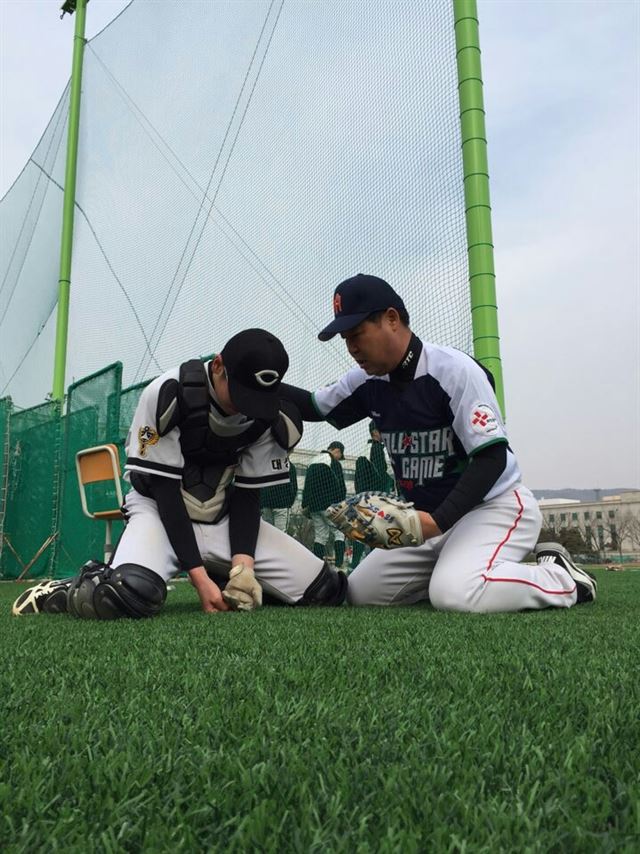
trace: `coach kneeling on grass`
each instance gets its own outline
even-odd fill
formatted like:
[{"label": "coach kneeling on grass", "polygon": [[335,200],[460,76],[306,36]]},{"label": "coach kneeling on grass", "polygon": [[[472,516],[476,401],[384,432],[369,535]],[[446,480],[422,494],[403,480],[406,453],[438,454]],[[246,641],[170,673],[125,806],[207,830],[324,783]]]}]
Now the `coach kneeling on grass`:
[{"label": "coach kneeling on grass", "polygon": [[355,605],[411,604],[428,599],[435,608],[454,611],[497,612],[570,606],[596,599],[596,580],[576,566],[564,548],[554,543],[536,546],[537,564],[520,563],[535,548],[541,525],[541,514],[533,494],[522,484],[518,464],[510,448],[490,378],[483,368],[464,352],[422,341],[412,332],[403,300],[389,284],[378,277],[359,274],[337,285],[333,297],[334,320],[318,335],[323,342],[340,333],[357,365],[336,382],[317,390],[313,396],[306,390],[283,384],[282,394],[295,402],[305,421],[327,420],[340,430],[363,419],[374,419],[392,459],[399,490],[405,503],[379,493],[367,493],[347,499],[328,511],[333,521],[345,534],[374,549],[349,576],[348,602]]},{"label": "coach kneeling on grass", "polygon": [[126,525],[109,565],[90,560],[74,578],[43,582],[24,592],[13,605],[14,615],[68,612],[81,618],[98,619],[153,616],[161,610],[166,597],[166,582],[182,570],[187,571],[205,612],[252,610],[261,604],[263,590],[279,602],[292,605],[341,605],[346,597],[347,580],[291,537],[260,519],[259,488],[289,483],[289,452],[301,439],[302,425],[295,407],[280,400],[280,385],[290,360],[279,338],[261,329],[248,329],[230,338],[220,354],[206,364],[195,358],[158,377],[143,391],[128,435],[125,477],[133,485],[124,502]]}]

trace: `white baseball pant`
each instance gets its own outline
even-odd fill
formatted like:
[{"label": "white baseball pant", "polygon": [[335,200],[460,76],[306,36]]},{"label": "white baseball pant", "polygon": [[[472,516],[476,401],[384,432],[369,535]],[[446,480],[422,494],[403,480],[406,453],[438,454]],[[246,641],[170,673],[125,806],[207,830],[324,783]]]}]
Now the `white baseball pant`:
[{"label": "white baseball pant", "polygon": [[[322,570],[323,562],[296,540],[261,520],[255,552],[255,575],[265,592],[288,604],[296,603]],[[167,582],[181,570],[158,513],[156,502],[131,490],[125,500],[128,521],[114,553],[112,565],[116,567],[126,563],[135,563],[153,570]],[[217,524],[192,523],[204,567],[224,583],[228,578],[231,562],[228,515]]]},{"label": "white baseball pant", "polygon": [[344,541],[345,537],[343,533],[330,522],[325,511],[311,512],[311,517],[314,527],[314,541],[321,544],[326,547],[333,537],[334,541]]},{"label": "white baseball pant", "polygon": [[261,510],[262,517],[267,523],[272,525],[282,531],[286,532],[288,524],[290,512],[289,508],[268,508],[266,507]]},{"label": "white baseball pant", "polygon": [[348,603],[355,605],[404,605],[429,600],[435,609],[481,613],[504,612],[553,607],[569,607],[577,603],[576,583],[562,567],[553,564],[535,565],[519,563],[531,552],[537,541],[542,519],[535,496],[524,485],[518,486],[480,505],[464,516],[445,534],[427,541],[419,547],[390,550],[374,549],[349,576]]}]

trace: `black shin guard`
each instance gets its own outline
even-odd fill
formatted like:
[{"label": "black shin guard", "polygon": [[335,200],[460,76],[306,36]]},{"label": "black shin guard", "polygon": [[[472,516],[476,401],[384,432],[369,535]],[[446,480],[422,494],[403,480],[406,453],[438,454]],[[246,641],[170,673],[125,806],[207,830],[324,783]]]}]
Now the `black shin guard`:
[{"label": "black shin guard", "polygon": [[43,603],[41,610],[45,613],[67,613],[67,597],[68,591],[75,578],[71,578],[60,580],[59,584],[56,584]]},{"label": "black shin guard", "polygon": [[347,592],[348,583],[346,575],[331,568],[324,563],[320,573],[309,586],[297,604],[301,606],[337,606],[342,604],[345,600]]},{"label": "black shin guard", "polygon": [[67,593],[67,609],[70,614],[85,619],[109,620],[121,617],[137,618],[154,616],[160,611],[166,598],[166,585],[161,577],[146,567],[134,564],[122,564],[115,569],[97,561],[90,561],[82,567],[80,574],[73,581]]}]

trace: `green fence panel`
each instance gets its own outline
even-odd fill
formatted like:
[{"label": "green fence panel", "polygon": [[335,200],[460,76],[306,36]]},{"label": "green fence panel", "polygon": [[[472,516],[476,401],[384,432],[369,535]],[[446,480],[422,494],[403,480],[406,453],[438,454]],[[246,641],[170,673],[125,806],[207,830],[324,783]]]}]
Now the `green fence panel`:
[{"label": "green fence panel", "polygon": [[[65,431],[59,528],[60,532],[56,556],[55,577],[64,577],[76,573],[81,565],[90,558],[103,559],[106,523],[85,517],[82,511],[76,471],[76,453],[80,450],[106,443],[117,443],[119,438],[119,420],[122,365],[118,362],[69,386]],[[114,509],[117,505],[115,490],[102,484],[93,484],[86,488],[89,507],[94,510]],[[113,527],[114,542],[119,535],[123,525],[116,522]]]},{"label": "green fence panel", "polygon": [[8,472],[10,425],[11,397],[0,399],[0,569],[2,565],[2,554],[4,542],[4,521],[6,512],[8,485]]},{"label": "green fence panel", "polygon": [[95,443],[114,440],[118,434],[122,370],[122,363],[116,361],[97,372],[81,379],[68,387],[67,413],[71,414],[92,406],[96,411],[97,421],[95,439]]},{"label": "green fence panel", "polygon": [[56,533],[61,447],[61,430],[60,403],[51,401],[29,409],[11,413],[9,422],[8,471],[2,554],[0,572],[3,578],[16,578],[22,575],[28,578],[46,577],[51,571]]}]

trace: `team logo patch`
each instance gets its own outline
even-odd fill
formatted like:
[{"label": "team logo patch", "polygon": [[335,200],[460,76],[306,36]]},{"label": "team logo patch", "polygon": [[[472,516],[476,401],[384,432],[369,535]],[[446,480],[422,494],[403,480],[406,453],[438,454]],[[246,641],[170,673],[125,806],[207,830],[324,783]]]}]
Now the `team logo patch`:
[{"label": "team logo patch", "polygon": [[473,407],[470,418],[470,424],[473,431],[483,435],[491,435],[497,432],[498,428],[498,423],[495,412],[490,405],[479,403]]},{"label": "team logo patch", "polygon": [[148,426],[141,427],[138,431],[139,455],[142,457],[146,456],[147,446],[158,444],[159,438],[157,431],[153,428],[147,425]]},{"label": "team logo patch", "polygon": [[334,315],[340,314],[342,310],[341,295],[336,293],[333,298]]}]

